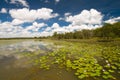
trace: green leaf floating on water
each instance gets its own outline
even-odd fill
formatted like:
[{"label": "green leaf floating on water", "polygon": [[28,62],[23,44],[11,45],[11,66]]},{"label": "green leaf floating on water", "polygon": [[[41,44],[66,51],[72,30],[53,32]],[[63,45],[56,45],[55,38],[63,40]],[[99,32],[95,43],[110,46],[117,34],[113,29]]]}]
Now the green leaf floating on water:
[{"label": "green leaf floating on water", "polygon": [[93,45],[83,44],[78,45],[78,43],[70,45],[70,44],[65,43],[65,46],[62,48],[56,50],[52,52],[47,55],[45,55],[39,58],[39,59],[35,61],[35,63],[39,64],[40,67],[49,70],[51,68],[50,66],[55,64],[56,66],[57,64],[58,68],[62,66],[60,65],[65,66],[61,68],[66,68],[75,71],[74,75],[75,74],[79,79],[90,78],[88,77],[96,78],[96,79],[100,77],[104,80],[104,79],[109,80],[115,78],[111,75],[117,71],[118,74],[120,73],[116,70],[119,70],[120,68],[120,55],[116,53],[120,52],[119,51],[119,47],[108,47],[110,46],[105,47],[97,45]]},{"label": "green leaf floating on water", "polygon": [[113,70],[107,70],[112,73],[115,71]]},{"label": "green leaf floating on water", "polygon": [[78,78],[81,79],[85,78],[87,76],[83,75],[79,75]]},{"label": "green leaf floating on water", "polygon": [[114,69],[118,69],[114,66],[111,66],[113,70]]},{"label": "green leaf floating on water", "polygon": [[110,75],[104,75],[102,76],[103,78],[108,80],[108,79],[112,78],[110,79],[115,79],[112,75],[108,74]]},{"label": "green leaf floating on water", "polygon": [[106,71],[102,72],[107,75],[110,74],[110,73]]},{"label": "green leaf floating on water", "polygon": [[105,79],[107,79],[109,78],[105,75],[101,76]]},{"label": "green leaf floating on water", "polygon": [[68,61],[67,59],[66,64],[67,67],[71,67],[72,65],[71,61],[69,59]]}]

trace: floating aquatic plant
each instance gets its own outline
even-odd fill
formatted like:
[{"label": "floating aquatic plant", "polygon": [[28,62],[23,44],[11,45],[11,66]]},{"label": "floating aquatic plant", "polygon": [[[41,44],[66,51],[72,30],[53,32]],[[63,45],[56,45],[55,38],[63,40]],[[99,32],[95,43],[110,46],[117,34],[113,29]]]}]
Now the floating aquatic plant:
[{"label": "floating aquatic plant", "polygon": [[[82,79],[92,77],[97,79],[98,78],[107,79],[105,80],[111,79],[115,79],[115,77],[111,74],[115,74],[118,69],[120,70],[120,54],[117,53],[120,53],[120,49],[117,47],[107,47],[96,45],[80,44],[76,43],[74,44],[65,44],[65,46],[61,48],[57,49],[52,52],[51,52],[46,55],[42,56],[39,58],[35,60],[35,63],[40,66],[40,68],[49,70],[51,67],[51,65],[58,65],[58,68],[65,68],[68,70],[74,70],[75,72],[74,74],[80,79]],[[118,71],[117,72],[119,75],[120,73],[119,71]]]}]

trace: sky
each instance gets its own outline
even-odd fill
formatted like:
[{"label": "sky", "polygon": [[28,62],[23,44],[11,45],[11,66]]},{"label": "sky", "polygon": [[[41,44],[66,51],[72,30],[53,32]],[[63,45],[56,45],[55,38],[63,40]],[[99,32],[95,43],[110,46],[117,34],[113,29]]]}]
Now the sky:
[{"label": "sky", "polygon": [[101,27],[104,23],[108,23],[112,24],[116,22],[120,21],[120,0],[0,0],[0,38],[4,38],[23,37],[32,37],[49,36],[53,35],[54,32],[61,33],[72,32],[84,29],[95,29]]}]

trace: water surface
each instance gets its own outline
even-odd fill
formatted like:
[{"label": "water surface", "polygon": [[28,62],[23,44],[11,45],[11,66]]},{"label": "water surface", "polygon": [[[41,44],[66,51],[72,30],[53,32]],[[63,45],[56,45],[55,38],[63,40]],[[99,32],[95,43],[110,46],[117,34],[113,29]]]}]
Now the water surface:
[{"label": "water surface", "polygon": [[[38,67],[34,66],[34,65],[35,64],[31,63],[32,59],[41,55],[44,55],[48,53],[49,52],[51,52],[59,46],[54,45],[54,43],[50,42],[43,41],[27,40],[7,40],[3,41],[4,40],[0,41],[0,80],[51,80],[49,79],[54,80],[77,80],[77,78],[72,72],[70,73],[63,69],[59,69],[55,67],[48,71],[46,70],[42,70]],[[33,54],[33,57],[30,56]]]}]

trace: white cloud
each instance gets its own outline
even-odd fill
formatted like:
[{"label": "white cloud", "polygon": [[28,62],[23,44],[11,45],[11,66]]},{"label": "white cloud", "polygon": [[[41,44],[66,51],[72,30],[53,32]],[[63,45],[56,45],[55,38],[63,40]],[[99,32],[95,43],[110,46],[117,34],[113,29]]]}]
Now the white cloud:
[{"label": "white cloud", "polygon": [[103,26],[101,25],[89,25],[83,24],[79,26],[80,25],[71,25],[71,24],[65,28],[69,31],[67,32],[79,31],[83,29],[93,29]]},{"label": "white cloud", "polygon": [[7,13],[7,9],[6,8],[2,8],[0,12],[1,13]]},{"label": "white cloud", "polygon": [[59,18],[59,20],[64,20],[69,16],[72,14],[68,12],[64,14],[64,18],[62,17]]},{"label": "white cloud", "polygon": [[65,18],[60,17],[59,20],[65,20]]},{"label": "white cloud", "polygon": [[54,33],[51,31],[52,32],[45,31],[41,32],[37,31],[43,27],[46,27],[47,26],[48,31],[49,30],[53,30],[52,29],[50,26],[49,29],[48,28],[47,24],[43,23],[39,23],[35,22],[31,25],[30,26],[26,26],[26,28],[25,28],[21,26],[13,25],[12,22],[4,22],[0,23],[0,38],[4,38],[15,37],[33,37],[37,36],[35,37],[44,36],[50,36]]},{"label": "white cloud", "polygon": [[58,23],[54,23],[51,28],[55,29],[60,28],[60,27]]},{"label": "white cloud", "polygon": [[39,19],[48,20],[48,19],[57,17],[59,15],[57,13],[53,13],[53,10],[48,8],[43,8],[35,10],[30,10],[26,8],[22,8],[24,9],[13,9],[9,11],[10,14],[12,18],[26,22],[32,22]]},{"label": "white cloud", "polygon": [[[50,27],[48,27],[43,31],[46,32],[47,32],[49,36],[52,35],[54,32],[60,33],[71,32],[66,28],[69,26],[65,26],[61,27],[58,23],[52,23],[54,24]],[[50,34],[50,35],[49,35],[49,34]]]},{"label": "white cloud", "polygon": [[0,23],[0,32],[12,32],[12,30],[13,30],[17,31],[15,30],[20,31],[18,30],[23,28],[19,26],[20,27],[14,26],[9,22],[2,22],[4,23]]},{"label": "white cloud", "polygon": [[[24,29],[21,26],[14,26],[10,22],[3,22],[3,23],[0,23],[0,36],[1,38],[4,38],[4,37],[18,37],[19,35],[17,35],[20,32]],[[16,36],[15,35],[16,35]]]},{"label": "white cloud", "polygon": [[102,22],[103,16],[101,13],[94,9],[90,9],[92,10],[84,10],[80,13],[76,15],[72,16],[70,13],[66,13],[64,14],[65,18],[63,19],[67,22],[68,22],[72,23],[70,24],[69,25],[65,27],[68,31],[69,32],[76,30],[89,29],[94,29],[102,26]]},{"label": "white cloud", "polygon": [[23,21],[18,19],[14,19],[12,22],[12,25],[19,25],[25,22]]},{"label": "white cloud", "polygon": [[62,27],[59,27],[61,26],[57,23],[53,23],[52,27],[51,25],[52,30],[51,31],[52,33],[56,32],[61,33],[64,31]]},{"label": "white cloud", "polygon": [[31,25],[33,26],[28,26],[25,30],[25,31],[28,30],[26,31],[30,30],[36,32],[38,32],[39,29],[48,25],[44,23],[39,23],[35,22]]},{"label": "white cloud", "polygon": [[[0,23],[0,32],[9,31],[10,28],[12,28],[12,24],[11,26],[10,22],[3,22],[5,23]],[[9,27],[8,28],[8,26],[9,26]]]},{"label": "white cloud", "polygon": [[[39,23],[35,21],[39,19],[45,20],[49,20],[47,19],[53,18],[58,16],[58,14],[54,13],[53,14],[53,10],[48,8],[43,8],[35,10],[30,10],[26,8],[22,8],[24,9],[13,9],[9,11],[10,15],[12,16],[13,20],[12,22],[0,22],[0,37],[31,37],[38,36],[36,37],[43,36],[49,36],[53,35],[54,32],[63,33],[68,32],[72,32],[76,30],[88,29],[92,29],[96,28],[101,27],[102,23],[102,21],[103,15],[101,13],[94,9],[88,10],[83,10],[80,14],[74,15],[74,16],[69,13],[65,13],[64,17],[65,17],[66,22],[70,22],[71,23],[67,26],[61,26],[57,23],[53,23],[53,25],[52,26],[48,26],[48,25],[44,23]],[[23,27],[21,27],[23,26],[19,24],[23,24],[25,22],[32,22],[34,23],[29,26]],[[118,18],[114,18],[114,20],[119,20],[119,16]],[[39,32],[40,29],[42,29],[42,32]],[[44,28],[46,27],[46,29],[44,29],[43,29],[43,27]]]},{"label": "white cloud", "polygon": [[87,29],[94,29],[102,26],[102,22],[103,16],[101,13],[94,9],[90,9],[92,10],[84,10],[80,13],[76,15],[72,16],[71,13],[66,13],[64,14],[64,18],[59,18],[59,20],[66,20],[64,21],[69,22],[71,23],[67,26],[60,27],[56,27],[58,28],[53,30],[54,32],[56,32],[54,31],[63,33],[66,32],[72,32],[77,30],[78,32],[78,30]]},{"label": "white cloud", "polygon": [[88,24],[92,25],[97,24],[101,24],[103,16],[101,13],[94,9],[89,10],[91,11],[85,10],[84,10],[79,14],[72,16],[68,16],[66,19],[67,22],[71,22],[73,26],[74,25],[79,25],[79,26],[83,24]]},{"label": "white cloud", "polygon": [[35,22],[30,26],[26,26],[26,28],[24,28],[21,26],[13,25],[12,22],[2,22],[4,23],[0,23],[0,38],[13,37],[29,37],[40,36],[41,32],[37,31],[43,27],[48,26],[44,23],[39,23]]},{"label": "white cloud", "polygon": [[[54,26],[50,27],[52,29],[50,29],[52,34],[55,32],[60,33],[71,32],[78,31],[84,29],[94,29],[102,26],[100,25],[86,25],[84,24],[80,26],[78,25],[74,25],[74,26],[70,24],[71,25],[65,26],[59,27],[61,26],[53,28],[53,27]],[[58,23],[54,23],[53,26],[54,25],[54,24],[59,25]]]},{"label": "white cloud", "polygon": [[54,34],[51,32],[50,32],[45,31],[41,32],[39,36],[52,36]]},{"label": "white cloud", "polygon": [[52,30],[51,27],[48,27],[43,31],[48,32]]},{"label": "white cloud", "polygon": [[54,32],[61,33],[67,32],[66,31],[66,29],[61,27],[60,26],[58,23],[52,23],[54,24],[50,27],[46,26],[48,27],[42,32],[41,31],[41,36],[50,36],[54,34]]},{"label": "white cloud", "polygon": [[63,15],[66,17],[67,17],[71,15],[72,14],[68,12]]},{"label": "white cloud", "polygon": [[53,10],[48,8],[42,8],[37,10],[37,15],[38,19],[41,19],[48,20],[48,19],[57,17],[59,15],[57,13],[53,13]]},{"label": "white cloud", "polygon": [[55,0],[55,4],[56,3],[60,2],[60,0]]},{"label": "white cloud", "polygon": [[108,23],[113,24],[120,21],[120,17],[116,17],[118,18],[112,18],[108,20],[105,21],[105,23]]},{"label": "white cloud", "polygon": [[14,4],[20,4],[25,7],[29,7],[29,6],[26,0],[11,0],[11,2],[9,3]]}]

